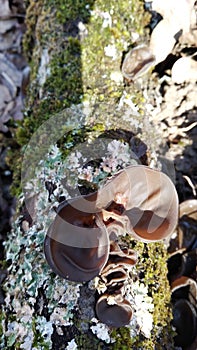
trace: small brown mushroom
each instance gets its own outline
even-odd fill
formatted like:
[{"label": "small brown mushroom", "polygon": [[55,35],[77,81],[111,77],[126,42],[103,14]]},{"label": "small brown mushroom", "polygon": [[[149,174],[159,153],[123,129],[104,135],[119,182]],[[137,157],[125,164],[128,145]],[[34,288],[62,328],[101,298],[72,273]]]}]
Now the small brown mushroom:
[{"label": "small brown mushroom", "polygon": [[[176,227],[178,219],[178,197],[175,187],[167,175],[161,172],[142,165],[130,166],[122,170],[106,182],[106,183],[98,192],[96,203],[97,208],[101,210],[103,214],[103,219],[108,225],[110,219],[115,221],[114,228],[115,234],[126,232],[130,233],[133,238],[146,242],[153,241],[157,241],[168,237]],[[117,206],[115,214],[111,208],[114,202],[120,205],[121,210],[118,212]],[[122,213],[122,205],[126,210]],[[110,224],[108,229],[111,229]]]},{"label": "small brown mushroom", "polygon": [[104,323],[110,327],[122,327],[128,324],[129,324],[130,321],[132,317],[132,308],[129,302],[129,301],[124,298],[119,294],[117,295],[113,295],[109,296],[108,294],[105,294],[101,296],[97,302],[96,307],[96,312],[97,316],[100,320],[100,321]]},{"label": "small brown mushroom", "polygon": [[99,298],[96,304],[96,313],[98,318],[104,323],[111,327],[119,327],[127,325],[130,321],[132,317],[132,309],[129,301],[125,299],[125,283],[129,277],[129,273],[131,269],[137,260],[137,254],[133,250],[129,249],[121,249],[117,242],[111,242],[110,247],[109,259],[106,265],[100,274],[100,277],[107,289],[103,295]]},{"label": "small brown mushroom", "polygon": [[89,195],[75,198],[60,205],[55,219],[49,228],[44,243],[44,250],[47,261],[54,272],[64,278],[79,282],[88,281],[99,275],[106,287],[106,293],[101,295],[96,304],[96,312],[99,319],[110,327],[119,327],[127,325],[130,321],[132,316],[132,309],[130,303],[125,297],[125,285],[132,267],[137,262],[137,255],[133,250],[119,247],[116,238],[122,233],[127,232],[135,238],[144,241],[156,241],[164,238],[170,234],[176,226],[178,213],[178,198],[173,184],[165,174],[147,167],[138,165],[128,167],[109,179],[99,191]]},{"label": "small brown mushroom", "polygon": [[137,260],[137,253],[134,251],[130,249],[124,248],[126,249],[121,249],[117,242],[111,242],[110,247],[109,257],[107,262],[100,274],[103,281],[108,289],[112,290],[115,286],[115,289],[120,291],[119,286],[128,278],[128,274],[132,267],[136,264]]},{"label": "small brown mushroom", "polygon": [[109,253],[109,241],[107,231],[103,222],[96,218],[96,214],[94,208],[94,193],[93,195],[76,198],[61,206],[55,219],[49,228],[44,244],[44,250],[47,262],[55,273],[64,278],[78,282],[87,281],[97,276],[105,265],[107,261]]},{"label": "small brown mushroom", "polygon": [[106,183],[99,191],[89,195],[78,197],[60,205],[55,219],[49,228],[44,243],[44,250],[46,258],[53,271],[57,274],[67,279],[80,282],[89,280],[102,273],[106,279],[107,287],[114,288],[119,287],[127,277],[127,272],[136,262],[137,256],[132,250],[126,249],[121,249],[115,242],[110,245],[109,240],[114,239],[121,233],[129,232],[136,239],[144,241],[156,241],[164,238],[170,234],[176,225],[178,201],[176,192],[174,186],[166,175],[158,171],[140,165],[138,166],[131,166],[119,172],[109,180]]},{"label": "small brown mushroom", "polygon": [[137,260],[137,254],[134,250],[126,248],[122,249],[124,248],[121,249],[117,242],[110,242],[110,248],[109,257],[107,263],[102,272],[102,276],[104,276],[112,269],[117,267],[118,266],[122,266],[127,269],[129,270],[136,264]]},{"label": "small brown mushroom", "polygon": [[154,66],[155,61],[155,57],[154,56],[150,50],[146,45],[139,45],[130,50],[125,56],[121,69],[122,71],[123,77],[130,81],[136,80],[138,77],[146,73],[150,68]]}]

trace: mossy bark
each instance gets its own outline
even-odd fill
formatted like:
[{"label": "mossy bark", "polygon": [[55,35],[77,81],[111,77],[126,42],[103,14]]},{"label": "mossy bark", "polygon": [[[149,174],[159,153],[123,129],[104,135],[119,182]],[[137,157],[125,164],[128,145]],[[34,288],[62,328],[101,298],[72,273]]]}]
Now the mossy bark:
[{"label": "mossy bark", "polygon": [[[24,38],[24,50],[28,58],[31,69],[31,80],[26,101],[26,106],[23,120],[16,130],[16,139],[21,148],[21,155],[32,136],[44,122],[54,116],[63,113],[68,108],[75,106],[79,109],[82,104],[88,107],[91,111],[86,117],[84,123],[80,125],[76,119],[75,128],[64,138],[64,142],[70,143],[75,146],[83,140],[87,131],[94,138],[104,132],[116,132],[120,140],[124,139],[126,133],[135,134],[147,144],[149,152],[148,163],[154,160],[156,164],[158,159],[150,153],[157,148],[156,135],[150,126],[145,115],[145,102],[142,94],[136,85],[125,86],[120,71],[121,62],[125,51],[134,44],[134,36],[145,39],[144,27],[147,22],[143,9],[142,1],[129,0],[125,1],[114,0],[64,1],[60,0],[38,1],[30,0],[27,4],[26,22],[27,28]],[[88,322],[76,314],[73,319],[73,326],[63,327],[62,334],[58,333],[55,323],[50,345],[46,343],[43,334],[39,333],[38,329],[44,317],[48,322],[50,315],[47,296],[43,291],[44,287],[38,284],[36,291],[36,304],[34,304],[34,322],[31,321],[31,329],[34,336],[33,349],[65,349],[68,341],[75,338],[79,349],[173,349],[170,323],[171,319],[170,300],[170,292],[167,279],[167,269],[166,264],[167,254],[163,243],[152,244],[134,243],[127,239],[127,244],[136,249],[140,257],[137,268],[142,272],[144,282],[148,287],[149,293],[153,300],[155,308],[153,314],[154,325],[150,339],[141,336],[132,339],[127,328],[113,330],[111,334],[114,339],[112,345],[100,340],[88,330],[86,333],[81,323]],[[6,349],[21,349],[21,339],[14,339],[12,333],[8,332],[8,325],[12,322],[21,322],[16,316],[13,306],[12,312],[5,309],[1,314],[2,324],[2,342]],[[12,301],[19,292],[19,287],[13,285],[11,278],[19,269],[19,265],[24,263],[25,256],[24,251],[25,243],[23,235],[16,239],[20,247],[15,257],[19,261],[10,266],[5,292],[9,295]],[[15,193],[19,193],[19,172],[15,176]],[[33,242],[28,246],[28,255],[33,251],[34,247]],[[39,301],[46,304],[39,315]],[[9,242],[7,246],[13,258],[13,248]],[[82,294],[89,296],[86,287],[82,287]],[[53,288],[53,274],[51,278],[47,283]],[[23,298],[28,298],[28,293],[22,290]],[[64,281],[60,279],[59,283],[64,285]],[[20,287],[20,280],[18,275],[18,282]]]}]

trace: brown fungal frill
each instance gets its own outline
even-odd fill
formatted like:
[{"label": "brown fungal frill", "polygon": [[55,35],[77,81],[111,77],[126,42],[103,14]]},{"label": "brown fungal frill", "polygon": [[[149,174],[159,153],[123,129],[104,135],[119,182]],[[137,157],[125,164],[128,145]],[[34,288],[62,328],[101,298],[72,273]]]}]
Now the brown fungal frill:
[{"label": "brown fungal frill", "polygon": [[183,254],[186,250],[188,251],[197,248],[197,237],[196,233],[197,227],[197,200],[195,199],[188,199],[190,200],[183,201],[179,206],[179,215],[177,231],[177,235],[172,239],[171,238],[169,249],[168,247],[168,252],[172,254],[179,253]]},{"label": "brown fungal frill", "polygon": [[125,297],[125,284],[128,279],[131,268],[136,264],[137,260],[137,256],[136,252],[130,249],[125,248],[120,248],[117,242],[111,242],[108,262],[100,274],[100,278],[106,287],[105,292],[98,299],[96,305],[96,313],[98,318],[104,323],[111,327],[121,327],[127,325],[130,321],[132,317],[132,308],[129,302]]},{"label": "brown fungal frill", "polygon": [[100,320],[100,321],[104,323],[110,327],[121,327],[127,325],[130,321],[132,317],[132,309],[130,303],[119,294],[116,296],[111,297],[107,294],[103,294],[99,299],[96,305],[96,312],[97,316]]},{"label": "brown fungal frill", "polygon": [[137,46],[130,50],[125,56],[122,65],[121,69],[123,77],[128,81],[133,81],[137,79],[140,76],[144,74],[148,71],[150,67],[154,66],[155,60],[155,58],[150,49],[146,45],[142,44],[142,45]]},{"label": "brown fungal frill", "polygon": [[44,244],[44,250],[47,262],[55,273],[62,277],[73,281],[82,282],[88,281],[99,275],[105,286],[105,293],[100,296],[96,303],[96,312],[99,319],[111,327],[119,327],[128,324],[132,316],[132,308],[125,296],[125,285],[128,281],[129,275],[137,260],[137,254],[133,250],[119,247],[118,240],[120,235],[127,233],[133,238],[145,242],[157,241],[165,238],[172,233],[177,223],[178,211],[178,200],[175,188],[172,182],[165,174],[145,166],[138,165],[125,168],[112,177],[95,193],[88,195],[74,198],[60,205],[56,216],[48,230]]},{"label": "brown fungal frill", "polygon": [[[105,225],[96,218],[96,213],[91,211],[92,206],[91,201],[94,195],[84,197],[79,197],[74,200],[69,201],[60,207],[54,221],[49,228],[44,244],[44,250],[47,262],[55,273],[64,278],[74,281],[82,282],[90,280],[99,274],[102,268],[106,264],[108,257],[109,247],[107,231]],[[83,211],[79,210],[78,207],[83,207]]]},{"label": "brown fungal frill", "polygon": [[[145,242],[162,240],[170,235],[176,227],[178,218],[178,198],[175,187],[167,175],[161,172],[142,165],[130,166],[122,170],[106,182],[106,183],[98,192],[96,203],[96,207],[102,210],[104,223],[110,218],[115,220],[118,224],[116,231],[118,233],[128,232],[134,238]],[[116,212],[110,209],[113,202],[119,205],[120,211],[119,213],[116,206]],[[115,223],[113,223],[114,227],[115,232]],[[124,207],[124,213],[122,209]]]}]

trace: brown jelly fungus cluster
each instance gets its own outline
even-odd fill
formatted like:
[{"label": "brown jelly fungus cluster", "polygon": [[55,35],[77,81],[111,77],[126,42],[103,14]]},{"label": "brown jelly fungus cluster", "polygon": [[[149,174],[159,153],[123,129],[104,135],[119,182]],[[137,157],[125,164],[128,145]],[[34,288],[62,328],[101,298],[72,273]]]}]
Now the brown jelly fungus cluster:
[{"label": "brown jelly fungus cluster", "polygon": [[129,234],[132,238],[144,242],[150,242],[162,240],[170,235],[177,225],[178,213],[178,197],[174,186],[168,176],[161,172],[142,165],[128,167],[118,172],[105,183],[98,191],[91,194],[74,198],[60,205],[56,216],[48,230],[44,244],[44,249],[47,262],[55,273],[64,278],[73,281],[82,282],[89,281],[98,275],[105,286],[104,291],[97,300],[96,307],[97,318],[110,327],[119,327],[128,324],[132,317],[132,308],[125,296],[125,283],[128,279],[130,271],[137,260],[137,253],[130,249],[120,247],[118,243],[119,236]]}]

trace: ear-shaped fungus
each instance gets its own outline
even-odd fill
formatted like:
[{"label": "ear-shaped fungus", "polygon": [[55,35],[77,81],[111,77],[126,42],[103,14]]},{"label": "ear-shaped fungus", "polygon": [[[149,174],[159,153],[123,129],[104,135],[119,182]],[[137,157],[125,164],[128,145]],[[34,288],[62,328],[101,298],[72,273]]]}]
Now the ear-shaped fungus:
[{"label": "ear-shaped fungus", "polygon": [[[178,215],[178,198],[175,187],[167,175],[161,172],[142,165],[130,166],[122,170],[106,182],[106,184],[99,190],[96,202],[96,207],[103,211],[103,219],[107,224],[114,219],[118,224],[117,232],[128,232],[136,239],[147,242],[152,241],[157,241],[165,238],[171,234],[177,225]],[[117,206],[114,214],[113,207],[114,202],[120,206],[120,213]],[[125,210],[122,215],[122,205]]]},{"label": "ear-shaped fungus", "polygon": [[136,79],[143,74],[147,72],[149,68],[153,66],[155,62],[155,58],[151,51],[147,46],[143,45],[138,45],[140,46],[135,47],[132,49],[126,54],[121,68],[123,76],[129,81],[132,81]]},{"label": "ear-shaped fungus", "polygon": [[137,255],[133,250],[125,248],[121,249],[116,241],[118,236],[127,232],[136,239],[147,242],[160,240],[172,233],[177,223],[178,213],[178,198],[174,185],[166,175],[156,170],[151,169],[145,166],[138,165],[127,167],[108,180],[103,187],[91,195],[78,197],[61,204],[55,219],[49,228],[44,243],[44,249],[46,258],[53,271],[61,277],[78,282],[88,281],[99,275],[106,287],[105,294],[101,295],[96,304],[96,312],[99,319],[106,324],[112,327],[121,327],[129,323],[132,316],[132,309],[130,303],[125,297],[125,285],[128,280],[131,269],[137,260]]},{"label": "ear-shaped fungus", "polygon": [[111,242],[110,249],[109,258],[107,263],[100,275],[107,288],[104,294],[100,296],[96,304],[96,313],[98,318],[104,323],[111,327],[121,327],[127,325],[130,321],[132,317],[132,308],[128,300],[124,296],[124,286],[125,282],[128,278],[130,270],[135,264],[137,260],[137,254],[133,250],[127,249],[121,249],[116,242]]},{"label": "ear-shaped fungus", "polygon": [[101,273],[101,277],[104,281],[106,286],[112,290],[114,286],[116,289],[120,282],[124,282],[127,277],[128,277],[128,273],[135,264],[136,264],[137,260],[137,254],[134,250],[126,248],[125,249],[121,249],[117,242],[110,242],[110,248],[109,257],[106,265],[103,269]]},{"label": "ear-shaped fungus", "polygon": [[108,294],[103,294],[99,299],[96,305],[96,313],[98,317],[101,321],[102,322],[111,327],[121,327],[127,325],[130,321],[132,317],[132,309],[130,303],[120,295],[119,294],[112,299]]},{"label": "ear-shaped fungus", "polygon": [[80,282],[83,281],[87,281],[98,275],[107,261],[109,252],[109,244],[108,235],[104,224],[98,218],[92,203],[95,195],[94,194],[89,196],[76,198],[73,200],[69,201],[61,207],[54,221],[49,228],[44,244],[44,251],[48,263],[54,272],[60,276],[67,279]]}]

